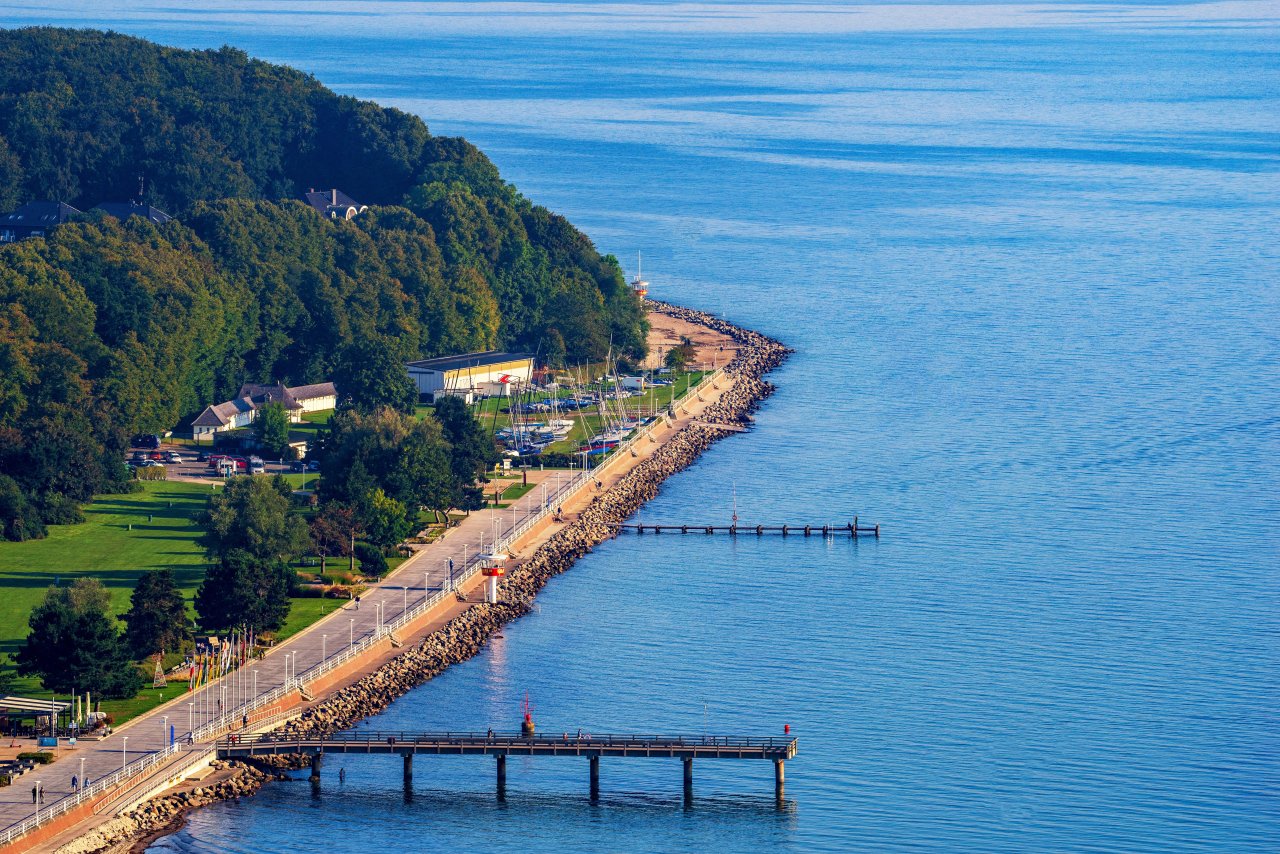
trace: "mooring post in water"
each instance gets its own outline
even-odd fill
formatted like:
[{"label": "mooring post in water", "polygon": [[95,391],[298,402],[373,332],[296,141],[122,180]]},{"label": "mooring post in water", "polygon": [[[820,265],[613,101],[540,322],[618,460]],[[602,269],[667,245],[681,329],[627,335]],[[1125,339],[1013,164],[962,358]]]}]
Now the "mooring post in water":
[{"label": "mooring post in water", "polygon": [[311,758],[311,769],[310,780],[317,783],[320,779],[320,772],[323,756],[323,752],[315,752]]},{"label": "mooring post in water", "polygon": [[413,753],[406,751],[403,755],[403,778],[406,783],[411,783],[413,778]]},{"label": "mooring post in water", "polygon": [[784,769],[784,760],[778,759],[774,760],[775,770],[775,796],[779,801],[783,799],[784,795],[785,774]]},{"label": "mooring post in water", "polygon": [[693,761],[692,757],[686,757],[682,759],[683,769],[683,792],[686,803],[691,801],[693,797]]},{"label": "mooring post in water", "polygon": [[506,789],[506,754],[496,754],[496,761],[497,785],[497,796],[500,800],[505,799]]},{"label": "mooring post in water", "polygon": [[599,759],[599,755],[593,755],[589,757],[589,778],[590,800],[595,801],[599,800]]}]

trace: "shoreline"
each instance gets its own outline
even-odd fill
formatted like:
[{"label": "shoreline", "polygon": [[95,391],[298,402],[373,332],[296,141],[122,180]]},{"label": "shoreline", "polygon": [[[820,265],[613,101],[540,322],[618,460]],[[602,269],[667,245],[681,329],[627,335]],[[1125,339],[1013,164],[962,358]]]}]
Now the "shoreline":
[{"label": "shoreline", "polygon": [[[490,638],[508,624],[532,611],[532,599],[552,578],[566,571],[596,546],[618,535],[613,525],[623,522],[657,494],[664,480],[692,465],[709,447],[735,432],[714,425],[744,425],[776,387],[763,378],[794,352],[774,339],[700,311],[650,299],[645,309],[711,329],[736,341],[738,352],[723,369],[732,384],[695,419],[665,440],[651,455],[620,476],[617,482],[593,497],[577,518],[559,529],[507,574],[499,589],[499,603],[473,605],[388,662],[306,709],[302,714],[273,731],[287,736],[340,731],[387,708],[391,703],[448,669],[479,654]],[[303,767],[307,762],[300,760],[268,766],[224,763],[224,767],[242,767],[240,774],[211,787],[201,787],[197,798],[185,793],[166,792],[57,848],[58,854],[141,851],[157,839],[181,829],[191,809],[253,794],[283,767]]]}]

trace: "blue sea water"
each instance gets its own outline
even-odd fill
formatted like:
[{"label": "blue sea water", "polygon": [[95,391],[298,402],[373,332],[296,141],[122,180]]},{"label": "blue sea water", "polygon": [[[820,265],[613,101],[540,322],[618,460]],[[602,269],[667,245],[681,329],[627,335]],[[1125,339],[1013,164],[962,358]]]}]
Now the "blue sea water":
[{"label": "blue sea water", "polygon": [[1280,287],[1280,7],[1276,3],[824,5],[724,3],[123,2],[18,2],[0,8],[0,22],[105,26],[183,46],[233,45],[310,71],[337,90],[419,112],[436,133],[469,137],[531,198],[567,216],[630,268],[639,249],[656,296],[713,310],[795,347],[753,431],[723,441],[641,512],[645,521],[728,520],[734,493],[744,522],[879,521],[879,541],[619,537],[548,586],[536,609],[478,657],[405,697],[369,726],[402,729],[514,727],[527,691],[542,730],[795,733],[800,743],[779,811],[768,764],[698,762],[694,807],[685,810],[675,761],[603,762],[601,803],[586,802],[586,762],[511,760],[508,801],[496,803],[489,760],[420,757],[409,794],[395,759],[333,757],[318,793],[302,781],[198,812],[154,851],[464,850],[469,851],[1274,851],[1280,835]]}]

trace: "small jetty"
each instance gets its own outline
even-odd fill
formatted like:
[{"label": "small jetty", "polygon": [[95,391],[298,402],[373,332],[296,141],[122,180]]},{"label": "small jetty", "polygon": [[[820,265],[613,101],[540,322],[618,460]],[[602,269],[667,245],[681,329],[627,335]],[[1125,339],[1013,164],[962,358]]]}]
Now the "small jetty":
[{"label": "small jetty", "polygon": [[600,759],[651,758],[681,759],[685,799],[692,799],[694,759],[772,760],[774,767],[775,796],[780,802],[784,794],[784,763],[797,754],[797,738],[789,738],[694,735],[577,734],[546,735],[533,733],[531,720],[520,733],[430,732],[424,733],[357,730],[340,733],[297,736],[279,733],[231,735],[216,742],[219,758],[245,758],[276,754],[302,754],[311,756],[311,780],[319,782],[323,757],[339,754],[393,754],[402,756],[405,784],[412,780],[414,756],[495,756],[497,793],[499,798],[505,797],[508,755],[588,759],[590,798],[597,801],[600,787]]},{"label": "small jetty", "polygon": [[786,536],[858,537],[871,536],[878,539],[880,535],[880,525],[860,525],[856,516],[852,522],[842,525],[833,524],[775,525],[744,525],[740,524],[720,525],[696,524],[692,525],[617,523],[613,527],[620,532],[661,534],[665,533],[743,536],[762,536],[766,534]]}]

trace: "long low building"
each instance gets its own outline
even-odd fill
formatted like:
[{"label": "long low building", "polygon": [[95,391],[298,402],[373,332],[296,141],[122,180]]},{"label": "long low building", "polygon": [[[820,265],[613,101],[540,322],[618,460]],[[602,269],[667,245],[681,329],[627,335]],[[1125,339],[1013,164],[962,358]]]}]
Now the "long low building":
[{"label": "long low building", "polygon": [[301,422],[303,413],[333,409],[336,405],[337,395],[334,383],[321,383],[287,388],[281,384],[272,385],[244,384],[235,398],[229,401],[208,406],[192,423],[192,433],[195,438],[247,426],[255,419],[258,410],[264,405],[271,402],[282,403],[292,422]]},{"label": "long low building", "polygon": [[459,395],[469,400],[474,396],[509,396],[516,385],[529,382],[533,373],[533,357],[528,354],[494,350],[415,361],[407,364],[410,379],[414,382],[420,397],[433,401],[440,395]]}]

